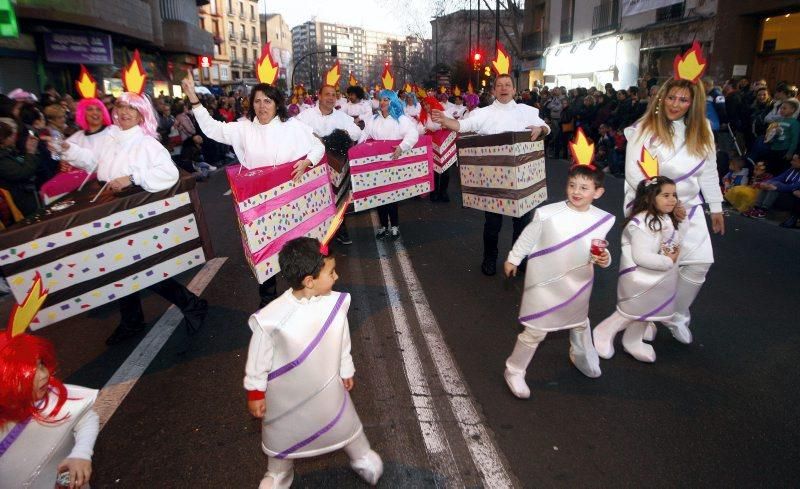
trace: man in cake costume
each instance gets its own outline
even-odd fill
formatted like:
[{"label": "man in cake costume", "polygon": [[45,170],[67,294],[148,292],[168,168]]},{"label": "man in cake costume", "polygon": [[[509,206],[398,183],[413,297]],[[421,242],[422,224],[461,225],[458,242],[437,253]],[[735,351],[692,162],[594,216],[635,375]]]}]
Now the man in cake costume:
[{"label": "man in cake costume", "polygon": [[37,274],[30,292],[22,304],[15,305],[5,332],[0,333],[0,487],[11,488],[53,489],[58,479],[59,487],[80,488],[89,482],[92,470],[91,460],[95,441],[99,431],[99,418],[92,408],[97,395],[97,390],[64,384],[54,376],[57,365],[53,346],[49,341],[24,333],[46,298],[47,292],[42,290],[41,278]]},{"label": "man in cake costume", "polygon": [[[544,137],[551,131],[546,123],[539,117],[538,109],[522,104],[518,104],[514,101],[515,89],[513,79],[509,74],[511,61],[502,44],[497,42],[497,59],[492,63],[497,75],[495,82],[495,101],[489,106],[472,111],[467,119],[456,120],[449,117],[445,112],[433,109],[431,115],[433,121],[448,129],[459,132],[475,132],[481,135],[486,135],[514,131],[530,130],[532,142]],[[485,212],[483,260],[480,271],[489,276],[496,274],[499,235],[502,225],[503,216],[499,213]],[[532,215],[528,213],[518,218],[513,218],[513,240],[516,241],[523,229],[530,221]]]},{"label": "man in cake costume", "polygon": [[[686,229],[678,262],[679,268],[675,312],[671,319],[662,322],[679,342],[686,344],[692,343],[692,334],[689,328],[691,318],[689,309],[700,290],[714,258],[703,205],[709,204],[712,228],[715,233],[724,234],[725,226],[722,211],[722,194],[719,186],[714,141],[710,126],[705,116],[705,93],[701,78],[707,66],[699,45],[696,41],[688,52],[676,57],[674,64],[675,76],[662,85],[642,118],[624,132],[628,141],[625,169],[625,210],[629,212],[639,182],[646,178],[638,162],[643,146],[659,163],[659,173],[676,182],[679,206],[676,212]],[[655,332],[649,327],[640,331],[642,336],[650,336]]]},{"label": "man in cake costume", "polygon": [[525,277],[525,287],[518,321],[524,326],[524,331],[518,335],[512,354],[507,358],[504,378],[512,393],[519,398],[530,398],[530,390],[525,381],[526,370],[537,348],[549,332],[570,329],[570,360],[586,377],[595,378],[601,375],[598,356],[593,346],[588,315],[589,302],[594,278],[594,263],[606,269],[611,264],[611,256],[605,247],[595,250],[594,240],[603,240],[614,223],[614,216],[593,206],[592,202],[603,195],[604,173],[592,164],[594,144],[589,142],[580,130],[574,143],[570,143],[575,163],[569,170],[565,201],[539,207],[513,247],[504,266],[506,277],[515,276],[519,265],[526,257],[529,261]]},{"label": "man in cake costume", "polygon": [[[350,351],[350,339],[347,313],[350,303],[350,295],[332,290],[338,277],[335,270],[335,258],[326,256],[328,247],[311,238],[301,237],[288,242],[279,254],[280,267],[291,288],[267,306],[251,316],[249,325],[253,332],[249,347],[244,380],[250,414],[263,419],[262,448],[268,457],[268,470],[261,482],[260,489],[282,489],[290,487],[294,476],[293,459],[315,456],[342,449],[347,453],[352,467],[368,484],[375,485],[384,471],[381,457],[371,449],[349,394],[354,385],[353,377],[355,371]],[[344,213],[342,208],[323,242],[328,243]]]}]

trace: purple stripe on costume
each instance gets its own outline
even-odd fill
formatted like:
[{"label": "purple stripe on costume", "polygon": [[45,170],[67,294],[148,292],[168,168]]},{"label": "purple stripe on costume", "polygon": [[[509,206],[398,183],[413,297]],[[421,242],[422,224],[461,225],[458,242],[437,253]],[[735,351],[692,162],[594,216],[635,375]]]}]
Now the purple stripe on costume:
[{"label": "purple stripe on costume", "polygon": [[630,273],[636,270],[638,267],[634,265],[634,266],[621,270],[620,269],[619,276],[620,276]]},{"label": "purple stripe on costume", "polygon": [[3,439],[0,443],[0,457],[2,457],[6,451],[10,448],[19,437],[32,418],[29,418],[17,424]]},{"label": "purple stripe on costume", "polygon": [[276,459],[283,459],[290,454],[309,444],[327,432],[330,431],[341,418],[344,412],[347,402],[349,398],[349,394],[345,392],[345,396],[338,412],[334,418],[321,429],[310,436],[276,455]]},{"label": "purple stripe on costume", "polygon": [[571,297],[566,301],[543,311],[538,312],[529,316],[521,317],[518,320],[522,323],[540,318],[545,316],[560,309],[565,307],[575,300],[579,296],[588,288],[593,284],[593,278],[585,284]]},{"label": "purple stripe on costume", "polygon": [[698,165],[689,172],[688,173],[681,176],[673,179],[674,182],[677,183],[686,179],[690,177],[696,172],[704,165],[705,161],[705,159],[703,159]]},{"label": "purple stripe on costume", "polygon": [[655,309],[644,315],[638,318],[637,321],[649,321],[649,318],[662,310],[675,300],[677,292],[675,292],[668,300],[659,306]]},{"label": "purple stripe on costume", "polygon": [[696,211],[701,205],[699,204],[694,206],[693,206],[688,215],[688,218],[691,220]]},{"label": "purple stripe on costume", "polygon": [[300,365],[307,358],[320,342],[332,323],[347,295],[341,292],[333,309],[320,330],[310,343],[296,359],[269,373],[268,378],[268,382],[290,371]]},{"label": "purple stripe on costume", "polygon": [[637,225],[639,225],[641,223],[639,219],[635,217],[633,217],[632,219],[631,217],[631,222],[633,222]]},{"label": "purple stripe on costume", "polygon": [[528,256],[529,259],[544,255],[558,250],[566,246],[588,234],[613,217],[611,214],[608,214],[600,220],[580,233],[560,243],[539,251],[535,252]]},{"label": "purple stripe on costume", "polygon": [[625,209],[630,208],[633,206],[633,201],[629,202],[625,207],[627,208]]}]

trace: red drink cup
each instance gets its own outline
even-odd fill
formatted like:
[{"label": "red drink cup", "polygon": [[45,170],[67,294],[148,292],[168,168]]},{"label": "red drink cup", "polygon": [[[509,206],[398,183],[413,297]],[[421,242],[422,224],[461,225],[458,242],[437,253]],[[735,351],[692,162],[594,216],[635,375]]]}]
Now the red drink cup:
[{"label": "red drink cup", "polygon": [[608,241],[604,239],[592,239],[590,252],[593,257],[599,257],[603,255],[608,245]]}]

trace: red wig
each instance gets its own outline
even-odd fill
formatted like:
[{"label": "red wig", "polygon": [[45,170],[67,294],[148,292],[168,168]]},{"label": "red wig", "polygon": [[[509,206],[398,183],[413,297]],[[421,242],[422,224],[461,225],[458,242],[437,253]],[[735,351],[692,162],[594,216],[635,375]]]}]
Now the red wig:
[{"label": "red wig", "polygon": [[[18,423],[32,417],[39,422],[48,423],[62,422],[64,418],[58,418],[58,414],[67,399],[66,387],[54,376],[57,366],[53,345],[45,339],[27,334],[21,334],[10,339],[0,351],[0,426],[10,422]],[[48,405],[53,396],[48,395],[39,403],[35,403],[33,391],[36,372],[40,360],[50,372],[49,389],[51,393],[55,394],[56,404],[49,410]]]},{"label": "red wig", "polygon": [[424,107],[426,103],[431,110],[445,111],[440,102],[433,96],[426,96],[422,101],[422,109],[420,113],[419,120],[424,126],[428,118],[428,114]]},{"label": "red wig", "polygon": [[103,119],[103,126],[110,126],[112,123],[111,117],[107,109],[103,103],[96,98],[86,98],[80,100],[77,104],[75,119],[75,121],[80,128],[84,131],[88,131],[89,127],[86,118],[86,111],[89,106],[93,106],[97,107],[101,110]]}]

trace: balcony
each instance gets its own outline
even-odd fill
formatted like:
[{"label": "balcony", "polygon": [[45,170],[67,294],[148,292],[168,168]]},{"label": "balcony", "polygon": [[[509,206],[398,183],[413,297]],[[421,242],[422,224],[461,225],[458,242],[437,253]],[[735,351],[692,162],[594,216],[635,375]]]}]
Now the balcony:
[{"label": "balcony", "polygon": [[236,34],[234,33],[229,33],[229,36],[228,36],[230,40],[236,40]]},{"label": "balcony", "polygon": [[523,34],[521,47],[523,52],[528,53],[534,53],[543,51],[545,47],[545,42],[546,36],[544,32],[540,31],[527,34]]},{"label": "balcony", "polygon": [[668,22],[682,19],[684,15],[685,9],[685,2],[681,2],[667,7],[658,8],[656,11],[656,22]]},{"label": "balcony", "polygon": [[565,43],[572,42],[573,36],[573,19],[570,15],[570,17],[561,18],[560,43]]},{"label": "balcony", "polygon": [[619,25],[619,4],[618,0],[603,0],[600,5],[594,7],[592,29],[592,35],[618,30]]}]

